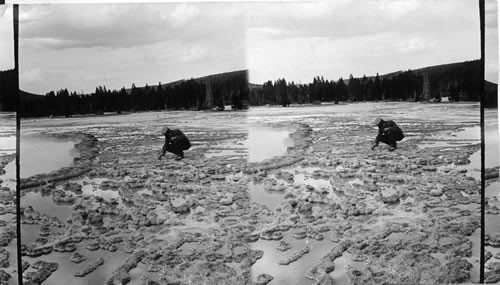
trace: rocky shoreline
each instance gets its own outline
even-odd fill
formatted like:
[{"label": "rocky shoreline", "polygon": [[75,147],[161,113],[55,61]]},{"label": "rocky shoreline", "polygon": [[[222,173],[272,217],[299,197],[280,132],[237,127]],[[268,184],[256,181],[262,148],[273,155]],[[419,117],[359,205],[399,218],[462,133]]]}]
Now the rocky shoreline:
[{"label": "rocky shoreline", "polygon": [[97,139],[93,135],[82,133],[64,133],[52,135],[53,137],[60,138],[69,138],[81,141],[75,145],[75,149],[79,151],[80,156],[74,159],[74,165],[66,167],[47,173],[35,175],[28,178],[22,178],[21,180],[20,187],[22,190],[50,183],[69,180],[69,179],[80,176],[91,170],[90,161],[97,155],[97,151],[95,147],[97,143]]},{"label": "rocky shoreline", "polygon": [[[500,254],[497,252],[496,254],[492,254],[489,250],[494,250],[498,251],[500,247],[500,231],[496,223],[493,225],[486,223],[491,228],[487,228],[485,236],[485,255],[486,259],[485,270],[485,283],[496,283],[500,282]],[[486,220],[498,221],[500,218],[500,201],[497,189],[492,189],[494,193],[486,193],[487,202],[485,205]],[[485,169],[486,189],[488,190],[490,185],[498,185],[500,181],[499,178],[499,167]]]},{"label": "rocky shoreline", "polygon": [[[289,124],[296,130],[289,135],[295,144],[283,155],[255,163],[246,163],[246,153],[205,157],[206,150],[217,145],[218,141],[241,139],[242,133],[221,129],[216,132],[187,127],[185,131],[196,144],[182,161],[156,159],[162,140],[150,135],[117,135],[122,129],[94,132],[91,127],[86,133],[78,133],[80,157],[71,168],[23,180],[23,193],[37,193],[50,196],[56,207],[70,207],[70,213],[59,218],[42,213],[31,207],[24,207],[21,219],[23,226],[33,228],[37,237],[23,247],[23,255],[38,260],[50,259],[54,252],[62,253],[75,270],[71,272],[45,270],[40,275],[55,280],[63,275],[92,275],[91,269],[113,271],[103,282],[114,284],[142,280],[148,284],[194,283],[217,284],[273,284],[279,282],[281,273],[273,270],[260,272],[258,264],[272,253],[257,248],[258,241],[269,242],[280,257],[275,265],[284,268],[299,265],[304,268],[300,282],[304,284],[334,284],[333,272],[345,270],[344,278],[353,284],[414,283],[470,282],[473,267],[478,265],[473,249],[474,236],[480,225],[480,183],[468,174],[469,156],[479,150],[480,144],[418,148],[425,136],[415,136],[403,142],[397,151],[389,152],[382,146],[373,152],[363,140],[373,136],[373,130],[362,125],[353,129],[323,127],[324,122],[305,123],[299,119]],[[263,184],[264,191],[279,196],[276,208],[270,208],[251,200],[250,183]],[[412,125],[402,120],[408,132],[439,132],[459,129],[463,124],[448,125],[444,129],[440,122]],[[107,254],[123,253],[129,256],[118,263],[108,264]],[[348,266],[339,268],[334,265],[344,256],[352,256]],[[24,273],[27,278],[35,273],[28,268]],[[296,245],[308,241],[311,247]],[[313,262],[302,263],[312,258]]]},{"label": "rocky shoreline", "polygon": [[[9,259],[16,255],[15,247],[14,243],[15,243],[17,233],[16,228],[16,198],[15,194],[16,189],[12,189],[13,187],[9,185],[10,181],[3,181],[0,177],[0,256],[0,283],[6,284],[16,278],[17,264],[12,264]],[[5,175],[5,167],[10,163],[15,161],[16,154],[8,154],[0,156],[0,175]]]}]

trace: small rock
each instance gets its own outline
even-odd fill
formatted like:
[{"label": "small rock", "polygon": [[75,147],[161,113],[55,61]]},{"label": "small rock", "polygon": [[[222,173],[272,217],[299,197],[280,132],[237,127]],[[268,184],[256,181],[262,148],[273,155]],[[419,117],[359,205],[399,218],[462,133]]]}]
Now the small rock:
[{"label": "small rock", "polygon": [[433,166],[424,166],[423,169],[424,171],[435,172],[437,169],[437,167]]},{"label": "small rock", "polygon": [[309,252],[309,248],[310,247],[306,246],[304,248],[294,253],[287,259],[283,260],[278,263],[281,265],[287,265],[299,259],[304,255]]},{"label": "small rock", "polygon": [[225,197],[227,198],[222,198],[220,201],[220,202],[222,205],[226,205],[227,206],[232,204],[233,203],[233,199],[230,197]]},{"label": "small rock", "polygon": [[380,192],[381,198],[381,200],[385,203],[389,204],[393,204],[399,202],[400,198],[398,191],[394,189],[385,189]]},{"label": "small rock", "polygon": [[186,199],[182,198],[176,198],[171,201],[172,209],[173,212],[176,213],[181,214],[189,212],[190,207]]},{"label": "small rock", "polygon": [[9,252],[4,248],[0,248],[0,267],[3,268],[8,268],[9,266]]},{"label": "small rock", "polygon": [[268,283],[274,279],[273,276],[272,276],[268,274],[259,274],[261,275],[257,276],[255,280],[254,279],[255,284],[262,285],[268,284]]},{"label": "small rock", "polygon": [[300,230],[292,234],[293,237],[297,239],[304,239],[307,235],[306,231],[304,230]]},{"label": "small rock", "polygon": [[433,189],[428,193],[432,196],[441,196],[443,193],[441,189]]},{"label": "small rock", "polygon": [[81,254],[77,252],[75,252],[71,257],[70,261],[71,261],[75,263],[80,263],[87,259]]},{"label": "small rock", "polygon": [[74,273],[74,276],[77,277],[83,277],[88,274],[92,272],[98,267],[104,263],[104,259],[102,258],[100,258],[95,261],[88,264],[86,268],[82,271],[81,271]]},{"label": "small rock", "polygon": [[2,284],[8,284],[7,282],[9,281],[10,277],[11,277],[9,273],[8,273],[4,271],[6,270],[0,269],[0,281],[2,281]]},{"label": "small rock", "polygon": [[275,248],[278,249],[278,250],[283,252],[289,250],[291,248],[290,244],[284,241],[280,241],[279,245]]}]

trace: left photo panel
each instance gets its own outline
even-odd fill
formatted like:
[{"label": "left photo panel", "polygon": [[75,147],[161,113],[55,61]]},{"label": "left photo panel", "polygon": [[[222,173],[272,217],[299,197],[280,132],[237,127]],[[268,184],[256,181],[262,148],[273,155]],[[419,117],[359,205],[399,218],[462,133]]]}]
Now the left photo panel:
[{"label": "left photo panel", "polygon": [[[19,12],[19,72],[21,109],[20,156],[21,251],[24,284],[152,284],[165,283],[200,284],[208,280],[214,284],[237,284],[248,259],[254,258],[250,248],[234,237],[242,232],[227,230],[232,225],[223,218],[248,208],[245,192],[246,184],[236,183],[247,156],[240,142],[246,137],[246,112],[248,91],[245,46],[246,17],[240,7],[230,3],[180,4],[107,4],[21,5]],[[232,265],[213,263],[223,257]],[[229,250],[230,257],[217,254]],[[234,176],[234,180],[225,180],[226,176]],[[231,248],[240,250],[232,254]]]},{"label": "left photo panel", "polygon": [[13,5],[0,5],[0,53],[0,284],[18,284],[17,257],[17,239],[16,210],[16,116],[17,82],[17,71],[15,70],[14,49],[14,10]]}]

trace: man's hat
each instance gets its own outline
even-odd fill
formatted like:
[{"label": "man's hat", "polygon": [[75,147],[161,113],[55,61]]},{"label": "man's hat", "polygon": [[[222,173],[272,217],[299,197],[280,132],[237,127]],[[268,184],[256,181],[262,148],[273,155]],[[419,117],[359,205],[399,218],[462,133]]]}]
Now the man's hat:
[{"label": "man's hat", "polygon": [[378,117],[379,118],[376,118],[375,122],[374,120],[374,125],[378,126],[382,120],[382,118]]},{"label": "man's hat", "polygon": [[168,127],[163,127],[161,130],[161,134],[164,135],[170,130]]}]

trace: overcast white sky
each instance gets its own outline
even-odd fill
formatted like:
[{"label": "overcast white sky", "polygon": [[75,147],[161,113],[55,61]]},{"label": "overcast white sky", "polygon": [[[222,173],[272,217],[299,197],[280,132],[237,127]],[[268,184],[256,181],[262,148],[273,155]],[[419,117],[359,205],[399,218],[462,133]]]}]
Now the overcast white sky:
[{"label": "overcast white sky", "polygon": [[499,33],[498,26],[498,4],[497,0],[486,0],[485,3],[485,79],[491,82],[498,83],[498,70],[499,60],[498,55],[499,51],[498,38]]},{"label": "overcast white sky", "polygon": [[402,0],[398,1],[380,0],[339,0],[319,3],[253,4],[254,8],[250,10],[249,26],[248,30],[250,81],[260,83],[268,79],[275,79],[283,77],[288,81],[311,82],[316,75],[322,75],[327,79],[348,78],[351,73],[356,77],[386,73],[428,66],[476,59],[480,59],[480,27],[478,1],[462,0]]},{"label": "overcast white sky", "polygon": [[236,4],[227,3],[209,4],[157,3],[155,4],[102,4],[24,5],[20,6],[20,81],[21,89],[31,92],[44,94],[49,91],[62,88],[85,93],[94,91],[96,86],[104,85],[108,88],[118,89],[124,86],[128,89],[133,82],[137,86],[154,85],[186,78],[202,76],[215,73],[246,69],[246,19],[244,11],[240,10]]},{"label": "overcast white sky", "polygon": [[[20,5],[20,83],[23,90],[41,94],[62,88],[80,92],[92,92],[96,86],[105,85],[109,88],[129,87],[133,82],[137,85],[164,83],[179,79],[249,68],[251,82],[258,83],[283,77],[288,81],[308,83],[317,75],[336,80],[340,77],[371,75],[480,58],[480,35],[478,2],[469,0],[337,0],[332,2],[222,3],[89,4]],[[486,0],[486,79],[498,83],[498,41],[497,0]],[[0,17],[0,33],[7,34],[12,12],[10,8]],[[1,50],[8,49],[8,44],[3,39],[0,43]],[[31,0],[31,2],[47,2],[40,0]]]},{"label": "overcast white sky", "polygon": [[13,29],[13,10],[11,5],[0,5],[0,66],[0,70],[6,70],[14,68],[14,52]]}]

